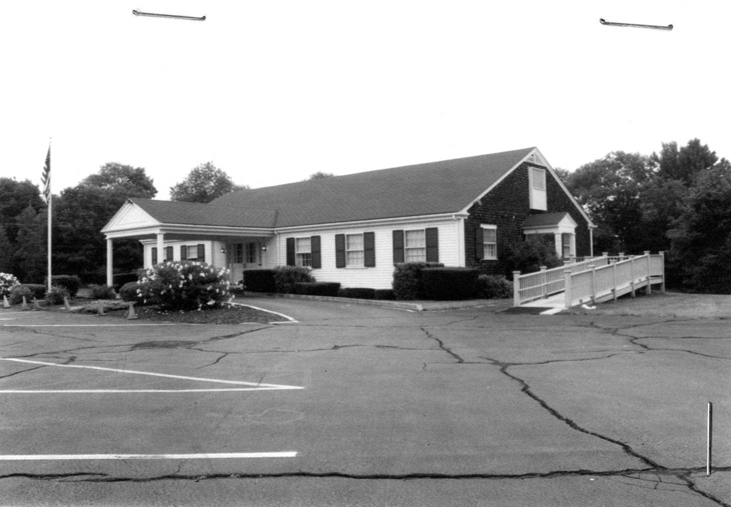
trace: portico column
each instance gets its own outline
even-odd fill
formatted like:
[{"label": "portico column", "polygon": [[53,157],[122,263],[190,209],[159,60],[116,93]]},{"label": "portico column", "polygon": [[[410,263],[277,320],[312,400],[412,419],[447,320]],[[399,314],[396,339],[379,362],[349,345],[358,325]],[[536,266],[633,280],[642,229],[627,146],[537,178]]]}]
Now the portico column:
[{"label": "portico column", "polygon": [[164,262],[164,233],[160,232],[158,233],[157,234],[157,241],[158,263],[160,263]]},{"label": "portico column", "polygon": [[107,244],[107,249],[106,272],[106,283],[110,288],[113,284],[113,242],[111,238],[107,238],[106,242]]}]

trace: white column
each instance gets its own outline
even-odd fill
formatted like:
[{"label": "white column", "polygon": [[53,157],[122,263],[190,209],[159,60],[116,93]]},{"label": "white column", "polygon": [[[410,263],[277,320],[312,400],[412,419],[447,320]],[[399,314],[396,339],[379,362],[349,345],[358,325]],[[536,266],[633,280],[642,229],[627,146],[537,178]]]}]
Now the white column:
[{"label": "white column", "polygon": [[106,273],[106,283],[110,288],[113,284],[113,242],[111,238],[107,238],[107,250]]},{"label": "white column", "polygon": [[559,231],[558,233],[554,233],[555,243],[555,247],[556,253],[560,260],[561,258],[562,260],[562,247],[561,234]]},{"label": "white column", "polygon": [[165,256],[164,247],[164,233],[159,232],[161,233],[157,233],[157,257],[158,263],[160,263],[164,262],[164,254]]}]

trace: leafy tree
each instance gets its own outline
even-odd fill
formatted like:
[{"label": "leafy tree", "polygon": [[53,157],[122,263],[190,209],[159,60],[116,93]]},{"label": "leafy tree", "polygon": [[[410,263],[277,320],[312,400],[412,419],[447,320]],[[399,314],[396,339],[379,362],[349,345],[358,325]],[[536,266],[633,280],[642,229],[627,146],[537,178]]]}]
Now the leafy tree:
[{"label": "leafy tree", "polygon": [[153,198],[157,194],[157,190],[154,185],[152,179],[147,176],[144,168],[135,168],[131,166],[113,162],[102,165],[98,173],[91,175],[82,180],[81,185],[111,191],[117,194],[126,195],[125,198],[132,197],[138,197]]},{"label": "leafy tree", "polygon": [[574,172],[568,174],[565,184],[598,226],[595,236],[595,251],[609,251],[624,250],[629,252],[642,250],[644,238],[641,222],[643,214],[641,195],[646,187],[653,179],[656,163],[648,157],[640,154],[615,151],[602,158],[582,166]]},{"label": "leafy tree", "polygon": [[171,200],[176,201],[207,203],[225,194],[238,190],[248,188],[248,186],[242,186],[236,185],[227,173],[217,167],[211,162],[207,162],[192,169],[186,178],[181,182],[170,188]]},{"label": "leafy tree", "polygon": [[32,206],[27,206],[16,219],[19,225],[16,244],[13,256],[15,276],[24,283],[43,283],[47,272],[47,238],[46,234],[47,228],[47,214],[44,210],[40,215]]},{"label": "leafy tree", "polygon": [[700,172],[713,166],[719,160],[714,151],[711,151],[707,145],[701,145],[701,141],[696,138],[689,141],[687,145],[679,149],[676,142],[663,143],[660,154],[653,153],[652,158],[659,166],[658,175],[665,180],[673,179],[682,181],[687,185],[691,184],[695,176]]},{"label": "leafy tree", "polygon": [[324,179],[329,178],[335,176],[333,173],[327,173],[320,171],[319,171],[310,175],[305,181]]},{"label": "leafy tree", "polygon": [[723,159],[712,168],[699,171],[685,203],[685,209],[669,233],[672,243],[671,258],[677,262],[684,287],[697,292],[731,294],[731,205],[731,165],[727,160]]},{"label": "leafy tree", "polygon": [[0,225],[0,273],[5,273],[12,272],[12,258],[13,246],[10,242],[5,232],[5,228]]},{"label": "leafy tree", "polygon": [[26,207],[30,206],[38,213],[46,206],[40,196],[40,192],[39,188],[28,180],[20,181],[4,177],[0,179],[0,227],[4,227],[9,241],[13,245],[16,240],[19,225],[16,219]]}]

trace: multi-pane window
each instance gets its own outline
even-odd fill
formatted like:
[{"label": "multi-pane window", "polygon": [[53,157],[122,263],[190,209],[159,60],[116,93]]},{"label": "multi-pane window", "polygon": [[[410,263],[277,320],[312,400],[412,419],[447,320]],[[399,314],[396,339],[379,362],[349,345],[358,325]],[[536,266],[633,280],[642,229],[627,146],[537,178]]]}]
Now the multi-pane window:
[{"label": "multi-pane window", "polygon": [[238,243],[233,245],[233,263],[238,264],[242,264],[244,260],[243,252],[244,248],[242,243]]},{"label": "multi-pane window", "polygon": [[530,183],[530,205],[531,209],[542,210],[547,210],[546,169],[531,167],[529,175]]},{"label": "multi-pane window", "polygon": [[363,234],[348,234],[346,237],[345,248],[346,246],[346,266],[353,267],[364,267],[364,245]]},{"label": "multi-pane window", "polygon": [[198,261],[205,261],[204,257],[205,255],[203,245],[185,245],[181,247],[181,260]]},{"label": "multi-pane window", "polygon": [[304,237],[302,238],[296,238],[295,243],[295,253],[296,265],[302,267],[312,267],[311,237]]},{"label": "multi-pane window", "polygon": [[483,259],[490,260],[497,260],[497,244],[496,227],[483,226]]},{"label": "multi-pane window", "polygon": [[255,264],[257,261],[257,243],[246,243],[246,264]]},{"label": "multi-pane window", "polygon": [[545,170],[537,168],[531,168],[532,174],[532,185],[533,189],[541,191],[546,191],[546,175]]},{"label": "multi-pane window", "polygon": [[562,251],[562,258],[567,259],[572,255],[571,245],[572,235],[567,233],[561,233]]},{"label": "multi-pane window", "polygon": [[407,230],[404,234],[404,244],[405,262],[426,262],[426,236],[424,228],[419,230]]}]

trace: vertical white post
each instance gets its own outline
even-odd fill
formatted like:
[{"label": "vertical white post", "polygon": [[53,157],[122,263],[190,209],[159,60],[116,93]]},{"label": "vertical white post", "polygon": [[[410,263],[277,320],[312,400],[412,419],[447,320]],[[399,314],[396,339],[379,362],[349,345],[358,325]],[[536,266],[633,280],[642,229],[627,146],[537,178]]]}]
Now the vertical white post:
[{"label": "vertical white post", "polygon": [[572,292],[571,279],[572,271],[569,269],[564,270],[564,276],[565,298],[565,308],[571,308],[572,302]]},{"label": "vertical white post", "polygon": [[631,288],[631,295],[633,298],[636,297],[635,286],[635,269],[634,256],[631,256],[630,258],[631,276],[631,280],[630,284]]},{"label": "vertical white post", "polygon": [[596,277],[595,275],[596,267],[593,263],[588,266],[591,271],[592,271],[591,280],[591,298],[592,304],[596,304],[596,296],[595,292],[596,282]]},{"label": "vertical white post", "polygon": [[708,401],[707,408],[707,476],[711,476],[712,458],[712,403]]},{"label": "vertical white post", "polygon": [[651,266],[650,251],[644,251],[644,253],[647,259],[646,266],[647,264],[647,294],[651,296]]},{"label": "vertical white post", "polygon": [[659,251],[660,256],[661,268],[662,279],[661,292],[665,293],[666,291],[665,267],[665,262],[664,251]]},{"label": "vertical white post", "polygon": [[164,247],[164,233],[157,233],[157,241],[158,263],[163,263],[164,261],[165,256]]},{"label": "vertical white post", "polygon": [[520,306],[520,271],[513,271],[514,296],[514,307]]},{"label": "vertical white post", "polygon": [[[47,233],[48,237],[47,260],[48,281],[47,284],[47,289],[50,293],[52,285],[52,199],[53,201],[49,186],[48,201]],[[49,151],[50,153],[50,146]]]},{"label": "vertical white post", "polygon": [[541,275],[542,297],[544,300],[547,296],[546,275],[546,271],[547,267],[545,266],[540,266]]},{"label": "vertical white post", "polygon": [[617,300],[617,269],[616,271],[617,264],[616,260],[612,262],[612,282],[613,286],[612,290],[613,294],[613,299],[615,303]]},{"label": "vertical white post", "polygon": [[106,284],[109,288],[113,286],[113,241],[111,238],[107,238],[107,252],[106,275]]}]

